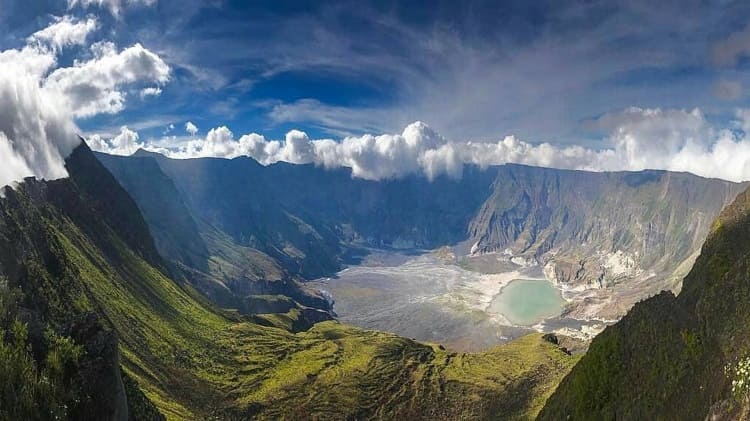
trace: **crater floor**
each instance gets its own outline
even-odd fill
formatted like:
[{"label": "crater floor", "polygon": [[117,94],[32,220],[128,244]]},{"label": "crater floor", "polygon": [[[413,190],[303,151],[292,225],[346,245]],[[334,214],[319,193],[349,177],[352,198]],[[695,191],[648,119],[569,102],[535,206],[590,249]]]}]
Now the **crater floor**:
[{"label": "crater floor", "polygon": [[485,255],[478,257],[456,256],[457,250],[444,248],[434,251],[395,251],[373,250],[360,264],[348,267],[332,278],[324,278],[311,282],[312,286],[328,292],[333,298],[335,311],[342,322],[365,328],[387,331],[422,341],[439,343],[458,351],[477,351],[502,343],[534,331],[563,333],[584,338],[590,337],[604,327],[603,322],[575,320],[562,315],[570,303],[563,299],[565,293],[546,280],[540,267],[536,266],[527,267],[511,262],[502,255]]}]

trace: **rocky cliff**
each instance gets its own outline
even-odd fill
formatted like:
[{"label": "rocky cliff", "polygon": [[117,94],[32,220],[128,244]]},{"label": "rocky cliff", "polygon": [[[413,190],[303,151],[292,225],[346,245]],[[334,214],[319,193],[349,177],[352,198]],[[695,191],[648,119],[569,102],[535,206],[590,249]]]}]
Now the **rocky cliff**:
[{"label": "rocky cliff", "polygon": [[584,318],[592,316],[611,320],[618,319],[637,301],[665,289],[679,291],[681,280],[689,269],[716,216],[747,185],[697,177],[691,174],[656,171],[601,173],[546,169],[511,165],[500,168],[491,194],[469,226],[469,234],[475,252],[503,251],[521,262],[535,262],[544,266],[547,277],[561,284],[577,302],[588,302],[585,306],[577,305],[570,308],[570,315]]}]

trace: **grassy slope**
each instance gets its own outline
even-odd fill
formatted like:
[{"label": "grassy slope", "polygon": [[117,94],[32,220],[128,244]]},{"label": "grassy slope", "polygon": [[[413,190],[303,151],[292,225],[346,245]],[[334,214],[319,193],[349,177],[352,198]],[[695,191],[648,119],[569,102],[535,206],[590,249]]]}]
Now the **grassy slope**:
[{"label": "grassy slope", "polygon": [[230,418],[258,412],[265,417],[364,417],[427,416],[483,418],[502,414],[510,418],[533,416],[557,383],[576,361],[535,334],[483,354],[456,354],[388,334],[361,330],[331,322],[320,323],[308,331],[295,334],[283,329],[237,320],[197,301],[191,292],[183,289],[131,252],[114,237],[121,259],[117,268],[96,250],[72,224],[66,224],[63,229],[55,229],[55,234],[64,248],[72,270],[78,272],[94,300],[119,334],[123,368],[167,416],[174,419],[201,418],[211,415]]}]

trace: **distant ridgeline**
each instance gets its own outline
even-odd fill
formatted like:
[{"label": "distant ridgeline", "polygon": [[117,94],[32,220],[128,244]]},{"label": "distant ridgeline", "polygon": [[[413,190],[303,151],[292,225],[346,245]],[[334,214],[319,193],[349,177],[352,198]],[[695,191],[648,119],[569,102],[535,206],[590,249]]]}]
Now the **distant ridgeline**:
[{"label": "distant ridgeline", "polygon": [[[352,178],[350,169],[328,170],[310,165],[279,163],[264,167],[250,158],[172,160],[158,154],[141,151],[130,157],[96,155],[136,200],[155,238],[158,251],[171,262],[195,273],[193,285],[221,304],[237,308],[255,303],[238,304],[238,295],[289,293],[288,284],[267,283],[262,291],[247,291],[243,278],[266,280],[280,278],[281,270],[306,279],[333,274],[359,247],[432,248],[468,241],[473,253],[504,252],[519,264],[542,264],[549,279],[588,291],[587,300],[600,300],[595,317],[614,320],[622,316],[637,301],[666,289],[679,290],[680,281],[690,267],[715,217],[746,185],[680,173],[657,171],[598,173],[508,165],[486,168],[466,166],[459,181],[443,176],[431,181],[418,174],[392,180],[372,181]],[[592,316],[574,305],[569,311],[572,318]],[[236,253],[251,254],[239,268]]]},{"label": "distant ridgeline", "polygon": [[[277,242],[286,246],[265,253],[247,246],[254,243],[239,230],[230,234],[209,218],[198,219],[169,178],[158,174],[154,159],[129,161],[147,181],[120,179],[141,198],[138,205],[84,144],[66,160],[70,178],[47,182],[29,179],[0,196],[0,419],[156,420],[161,419],[456,419],[533,418],[578,357],[568,355],[553,339],[534,334],[484,353],[459,354],[389,334],[348,327],[330,320],[327,302],[304,288],[271,253],[288,256],[303,273],[305,258],[298,250],[312,250],[294,244],[302,238],[325,242],[336,236],[313,230],[292,213],[283,213],[297,227]],[[213,305],[198,291],[204,291],[211,298],[241,311],[227,311]],[[249,196],[245,197],[236,218],[254,206]],[[160,208],[169,217],[153,218]],[[217,197],[216,209],[227,210]]]}]

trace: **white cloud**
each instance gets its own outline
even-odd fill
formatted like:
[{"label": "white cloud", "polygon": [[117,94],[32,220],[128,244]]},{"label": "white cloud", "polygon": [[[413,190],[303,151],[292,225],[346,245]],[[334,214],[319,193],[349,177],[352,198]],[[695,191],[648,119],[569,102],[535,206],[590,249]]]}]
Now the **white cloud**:
[{"label": "white cloud", "polygon": [[[280,161],[302,164],[312,163],[327,168],[350,167],[354,177],[375,180],[398,178],[410,174],[421,173],[431,180],[443,174],[455,178],[461,177],[464,163],[472,163],[483,166],[514,162],[521,162],[533,165],[571,167],[588,159],[598,157],[597,153],[579,148],[561,151],[547,144],[536,146],[508,137],[497,143],[450,142],[422,122],[416,122],[407,126],[401,134],[366,135],[357,137],[347,137],[338,142],[331,139],[311,140],[306,133],[296,130],[289,131],[283,140],[268,140],[262,135],[251,133],[236,139],[233,133],[225,125],[210,130],[204,139],[194,139],[181,146],[165,148],[154,143],[142,143],[129,149],[133,151],[140,147],[159,152],[174,158],[212,157],[233,158],[240,156],[249,156],[266,166]],[[113,154],[126,154],[133,153],[112,146],[110,150],[100,149]]]},{"label": "white cloud", "polygon": [[279,155],[278,160],[297,164],[304,164],[312,162],[315,160],[314,148],[312,143],[307,134],[298,130],[291,130],[286,135],[284,145],[279,151]]},{"label": "white cloud", "polygon": [[[671,169],[671,159],[682,149],[691,145],[704,145],[712,139],[712,129],[699,109],[688,110],[674,109],[644,109],[636,107],[631,107],[620,112],[606,114],[597,120],[594,124],[611,132],[609,140],[618,160],[622,161],[623,169],[663,168]],[[615,162],[607,165],[617,165]]]},{"label": "white cloud", "polygon": [[91,148],[91,149],[118,155],[131,155],[144,145],[139,141],[140,137],[138,133],[130,129],[126,126],[122,126],[119,133],[111,139],[104,139],[97,135],[92,136],[87,139],[87,142]]},{"label": "white cloud", "polygon": [[239,140],[239,146],[236,155],[245,155],[253,158],[264,165],[267,165],[278,161],[278,156],[282,146],[280,141],[267,141],[264,136],[254,133],[251,133],[243,136]]},{"label": "white cloud", "polygon": [[153,6],[158,0],[68,0],[68,9],[71,9],[77,6],[84,8],[88,8],[92,6],[95,6],[108,9],[113,16],[118,17],[123,9],[124,7],[133,6]]},{"label": "white cloud", "polygon": [[311,139],[304,132],[292,130],[281,140],[269,140],[257,133],[246,134],[237,139],[229,128],[222,126],[210,130],[204,139],[193,139],[164,148],[164,142],[139,142],[138,137],[130,137],[129,148],[115,147],[114,140],[108,152],[124,154],[142,147],[174,158],[213,157],[231,158],[248,155],[264,165],[282,161],[303,164],[310,163],[327,168],[351,167],[353,177],[375,180],[398,178],[410,174],[422,174],[431,180],[442,175],[454,178],[461,177],[464,164],[474,164],[482,167],[511,163],[548,167],[597,171],[612,171],[654,169],[691,172],[698,175],[737,181],[750,180],[750,138],[744,133],[750,133],[750,110],[737,110],[733,129],[713,127],[699,109],[687,110],[630,107],[619,112],[606,114],[588,124],[609,132],[601,149],[572,146],[560,147],[548,143],[532,144],[509,135],[495,142],[473,141],[449,141],[422,122],[411,123],[399,134],[350,136],[338,141],[331,139]]},{"label": "white cloud", "polygon": [[77,62],[71,67],[55,69],[46,79],[45,88],[58,91],[68,100],[68,106],[76,117],[87,117],[103,113],[117,113],[124,108],[126,94],[121,88],[126,85],[147,82],[163,84],[169,80],[170,68],[159,56],[140,45],[136,44],[119,52],[113,43],[102,42],[92,45],[91,50],[94,56],[90,61]]},{"label": "white cloud", "polygon": [[[94,57],[87,60],[74,59],[73,67],[58,67],[58,55],[65,46],[84,44],[87,38],[97,27],[96,19],[77,20],[68,16],[54,19],[49,26],[28,36],[25,47],[0,51],[0,143],[0,186],[11,185],[29,175],[50,180],[67,176],[63,161],[79,143],[74,117],[95,115],[104,112],[117,112],[124,107],[124,89],[133,84],[155,83],[162,84],[169,80],[169,67],[155,54],[137,44],[119,52],[112,43],[96,43],[91,48]],[[96,136],[89,140],[98,149],[132,154],[140,143],[137,133],[123,126],[120,133],[108,142]]]},{"label": "white cloud", "polygon": [[185,131],[192,136],[194,136],[199,130],[197,126],[193,123],[189,121],[185,123]]},{"label": "white cloud", "polygon": [[25,48],[21,50],[7,50],[0,52],[0,123],[0,154],[2,161],[0,168],[0,186],[11,184],[28,176],[53,179],[67,176],[63,160],[79,142],[76,134],[76,128],[64,104],[64,98],[53,92],[46,92],[41,85],[41,79],[45,71],[55,64],[55,58],[34,48]]},{"label": "white cloud", "polygon": [[[348,137],[338,144],[325,143],[330,147],[335,147],[335,151],[323,152],[327,158],[319,163],[327,167],[344,166],[351,167],[354,176],[369,179],[397,178],[412,173],[418,172],[426,167],[430,168],[428,175],[435,176],[435,161],[439,156],[429,153],[430,157],[425,157],[428,151],[436,150],[447,144],[447,140],[439,135],[422,122],[416,122],[407,126],[401,134],[391,135]],[[335,161],[330,161],[332,156],[336,157]]]},{"label": "white cloud", "polygon": [[98,24],[96,18],[90,17],[85,20],[78,20],[70,16],[53,17],[54,23],[47,27],[36,32],[27,38],[27,42],[42,47],[49,47],[59,51],[64,48],[71,45],[83,45],[90,33],[97,29]]},{"label": "white cloud", "polygon": [[150,96],[157,96],[161,95],[162,91],[161,88],[157,87],[149,87],[142,89],[139,93],[140,98],[143,99]]},{"label": "white cloud", "polygon": [[135,131],[129,130],[127,126],[123,126],[120,133],[112,139],[112,144],[114,148],[125,151],[125,153],[131,154],[135,152],[139,147],[139,135]]},{"label": "white cloud", "polygon": [[200,145],[200,156],[209,156],[230,158],[238,155],[235,151],[235,145],[236,143],[233,138],[233,134],[226,126],[222,126],[210,130],[205,139]]}]

